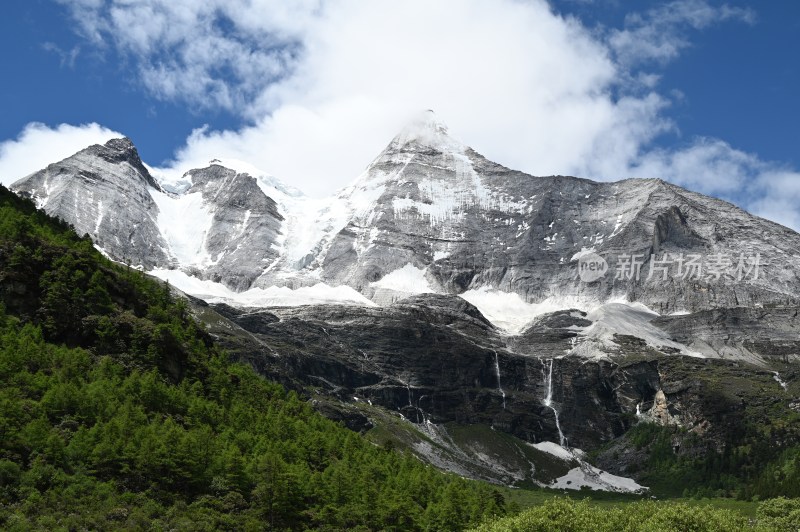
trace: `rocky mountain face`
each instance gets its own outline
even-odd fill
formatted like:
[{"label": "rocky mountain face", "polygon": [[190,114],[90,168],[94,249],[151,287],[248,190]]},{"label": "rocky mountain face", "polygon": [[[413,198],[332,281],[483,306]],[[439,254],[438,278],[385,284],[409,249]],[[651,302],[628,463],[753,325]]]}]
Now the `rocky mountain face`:
[{"label": "rocky mountain face", "polygon": [[99,248],[112,258],[147,270],[180,268],[190,274],[224,284],[235,290],[246,290],[278,256],[283,219],[275,202],[262,191],[254,177],[215,164],[188,172],[183,178],[186,186],[176,193],[161,187],[150,174],[129,139],[114,139],[102,146],[95,145],[16,182],[12,187],[16,192],[35,199],[40,207],[70,223],[79,234],[89,234]]},{"label": "rocky mountain face", "polygon": [[520,294],[526,301],[540,301],[552,296],[594,294],[599,287],[581,287],[570,261],[584,247],[594,246],[619,233],[623,224],[614,224],[624,210],[629,222],[656,184],[637,180],[623,187],[624,201],[602,193],[605,185],[563,176],[533,177],[494,164],[449,136],[445,127],[429,114],[400,133],[346,193],[365,197],[342,230],[332,236],[330,246],[320,254],[318,265],[323,277],[334,283],[347,283],[381,300],[381,291],[392,283],[380,282],[408,264],[427,283],[430,290],[457,294],[472,289],[487,287]]},{"label": "rocky mountain face", "polygon": [[[264,374],[311,396],[323,412],[355,430],[389,432],[426,460],[459,473],[497,482],[516,484],[526,479],[545,483],[549,477],[536,474],[529,478],[531,457],[519,459],[525,444],[557,443],[564,447],[594,450],[614,442],[641,421],[680,428],[686,435],[700,435],[710,448],[719,449],[743,431],[756,405],[787,410],[798,405],[800,367],[778,354],[796,322],[762,322],[760,355],[771,358],[769,368],[734,360],[681,356],[668,346],[654,347],[634,335],[615,334],[606,346],[608,357],[591,359],[567,354],[585,337],[582,332],[602,325],[605,317],[569,310],[544,315],[520,336],[507,336],[492,326],[475,307],[455,296],[421,295],[376,308],[329,305],[262,309],[244,309],[196,302],[195,312],[225,347]],[[689,344],[705,341],[703,329],[716,329],[711,319],[687,333]],[[616,474],[629,475],[628,462],[615,463],[608,454],[601,467]],[[684,316],[664,318],[666,328],[677,327]],[[473,448],[479,441],[491,448]],[[496,441],[501,433],[511,440]],[[730,348],[739,341],[731,337]]]},{"label": "rocky mountain face", "polygon": [[[555,442],[559,448],[597,449],[621,438],[642,421],[678,427],[720,449],[743,427],[750,408],[773,400],[788,412],[798,405],[800,234],[722,202],[657,180],[631,179],[607,184],[566,176],[533,177],[495,164],[452,137],[432,113],[426,113],[398,134],[355,182],[330,199],[308,199],[255,169],[218,161],[186,173],[178,182],[157,183],[127,138],[88,148],[17,182],[12,188],[92,237],[108,256],[143,268],[208,301],[194,300],[196,314],[232,354],[267,375],[310,396],[320,410],[353,428],[400,441],[427,461],[456,472],[497,482],[560,485],[567,464],[601,487],[600,475],[569,450],[555,470],[530,447]],[[635,457],[616,465],[607,453],[602,466],[623,475]],[[299,295],[316,294],[310,306]]]},{"label": "rocky mountain face", "polygon": [[[92,147],[17,182],[14,190],[36,197],[41,206],[89,234],[113,258],[143,265],[146,270],[178,268],[190,275],[222,284],[238,293],[254,287],[286,286],[293,288],[321,283],[349,286],[380,305],[418,293],[469,295],[487,291],[518,296],[525,303],[551,302],[559,308],[575,306],[586,310],[612,300],[639,301],[661,314],[726,307],[796,303],[800,280],[800,234],[749,214],[728,203],[688,191],[662,181],[633,179],[606,184],[565,176],[534,177],[494,164],[453,138],[432,113],[426,113],[399,133],[354,183],[330,199],[318,200],[288,195],[264,175],[250,175],[215,164],[186,173],[181,189],[162,190],[143,166],[132,144],[123,138]],[[608,271],[596,280],[580,275],[587,256],[605,262]]]},{"label": "rocky mountain face", "polygon": [[64,160],[53,164],[17,182],[12,189],[34,199],[38,206],[70,223],[80,235],[89,234],[97,246],[116,260],[144,267],[149,270],[170,263],[164,239],[158,225],[158,208],[150,192],[161,190],[143,164],[136,149],[128,138],[111,140],[103,146],[97,145],[91,146]]},{"label": "rocky mountain face", "polygon": [[[429,113],[400,133],[353,184],[336,196],[345,216],[318,216],[316,223],[329,228],[299,264],[285,262],[255,282],[258,287],[280,284],[306,276],[335,285],[346,284],[382,304],[419,292],[454,294],[490,289],[519,295],[526,303],[569,300],[586,308],[614,299],[638,300],[662,314],[743,305],[796,302],[799,283],[797,263],[800,237],[792,230],[753,216],[728,203],[688,191],[659,180],[629,180],[603,184],[566,176],[533,177],[492,163],[448,135],[447,128]],[[609,273],[594,282],[585,282],[579,275],[580,258],[594,252],[608,262]],[[699,270],[688,267],[691,259],[699,263]]]},{"label": "rocky mountain face", "polygon": [[177,201],[198,194],[210,215],[204,234],[203,248],[207,258],[206,262],[193,265],[189,272],[217,282],[224,281],[226,285],[237,291],[248,289],[264,270],[277,259],[283,219],[274,200],[266,195],[259,187],[255,178],[218,165],[213,165],[207,168],[190,171],[187,176],[193,183]]}]

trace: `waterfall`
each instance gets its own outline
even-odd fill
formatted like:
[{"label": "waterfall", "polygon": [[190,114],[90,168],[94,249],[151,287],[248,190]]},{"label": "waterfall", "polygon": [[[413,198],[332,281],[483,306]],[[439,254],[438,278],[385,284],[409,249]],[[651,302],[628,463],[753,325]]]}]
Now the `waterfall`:
[{"label": "waterfall", "polygon": [[412,399],[412,393],[410,385],[407,383],[405,383],[407,389],[408,395],[408,406],[411,408],[415,409],[417,418],[417,422],[419,425],[420,421],[420,416],[419,409],[415,407],[414,407]]},{"label": "waterfall", "polygon": [[779,373],[777,372],[773,372],[774,376],[774,378],[779,384],[783,389],[785,391],[789,390],[788,389],[788,384],[784,381],[781,378]]},{"label": "waterfall", "polygon": [[495,368],[497,383],[498,390],[502,397],[502,401],[503,409],[504,411],[506,408],[506,395],[502,387],[501,382],[500,369],[499,364],[499,360],[498,355],[496,350],[493,350],[495,357]]},{"label": "waterfall", "polygon": [[421,406],[421,403],[424,398],[429,397],[426,393],[418,398],[417,403],[416,409],[418,413],[422,415],[422,423],[426,426],[433,423],[430,420],[430,416],[426,414],[426,413]]},{"label": "waterfall", "polygon": [[[417,424],[421,423],[426,424],[430,423],[429,418],[421,407],[419,402],[428,395],[421,395],[417,400],[416,406],[414,405],[412,388],[409,383],[400,379],[396,379],[407,388],[408,408],[413,409],[416,413]],[[401,417],[405,420],[407,419],[400,413]]]},{"label": "waterfall", "polygon": [[548,371],[545,375],[545,383],[547,387],[547,393],[542,404],[553,411],[555,418],[555,422],[559,435],[559,444],[566,449],[566,439],[561,428],[558,412],[554,406],[552,406],[552,375],[554,359],[550,359]]}]

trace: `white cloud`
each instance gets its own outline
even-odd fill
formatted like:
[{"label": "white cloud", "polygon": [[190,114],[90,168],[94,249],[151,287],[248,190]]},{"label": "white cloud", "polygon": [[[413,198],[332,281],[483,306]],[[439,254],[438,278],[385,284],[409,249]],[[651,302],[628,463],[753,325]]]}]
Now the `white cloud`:
[{"label": "white cloud", "polygon": [[755,179],[751,187],[753,191],[753,198],[747,206],[755,214],[775,221],[796,230],[800,230],[800,179],[800,172],[777,168],[772,168],[764,171]]},{"label": "white cloud", "polygon": [[178,155],[179,162],[207,160],[212,156],[246,159],[314,195],[326,194],[352,180],[385,145],[408,118],[422,109],[433,108],[458,136],[493,160],[534,173],[568,173],[601,145],[612,145],[620,153],[634,152],[643,139],[636,139],[619,127],[628,124],[648,137],[663,129],[658,113],[664,101],[652,94],[615,101],[611,89],[619,75],[604,46],[576,21],[555,16],[545,2],[485,1],[471,0],[462,2],[332,2],[310,22],[304,38],[304,53],[289,77],[270,86],[248,111],[259,118],[254,125],[235,132],[196,132]]},{"label": "white cloud", "polygon": [[737,20],[749,23],[755,23],[755,13],[750,9],[730,6],[726,4],[716,7],[703,0],[675,0],[652,9],[643,14],[635,13],[629,14],[625,20],[625,27],[620,30],[612,30],[608,42],[621,64],[630,65],[650,60],[666,62],[677,58],[682,50],[691,44],[685,32],[689,28],[699,30],[715,24],[730,20]]},{"label": "white cloud", "polygon": [[60,61],[60,65],[63,69],[65,67],[73,69],[77,58],[80,53],[80,46],[75,46],[68,50],[64,50],[54,43],[50,42],[45,42],[41,45],[44,50],[52,53],[58,56]]},{"label": "white cloud", "polygon": [[140,83],[155,97],[166,100],[180,100],[202,109],[222,108],[235,113],[242,113],[274,83],[292,70],[303,34],[308,28],[309,19],[319,7],[315,0],[288,3],[277,0],[214,0],[199,2],[192,0],[141,0],[133,3],[128,0],[56,0],[70,10],[81,34],[101,49],[112,45],[122,56],[133,60]]},{"label": "white cloud", "polygon": [[676,58],[690,44],[689,33],[726,20],[755,22],[753,11],[696,0],[676,0],[641,14],[629,14],[622,29],[598,32],[585,27],[578,19],[556,15],[544,0],[474,0],[408,1],[310,0],[288,3],[277,0],[140,0],[56,0],[66,5],[87,41],[101,50],[113,50],[132,65],[142,86],[153,96],[199,109],[226,109],[250,124],[231,131],[195,130],[175,156],[172,173],[205,164],[214,157],[245,160],[314,195],[325,195],[351,181],[385,145],[406,120],[421,109],[433,108],[459,138],[493,160],[535,175],[568,174],[608,180],[634,176],[661,177],[696,190],[736,200],[764,215],[800,228],[800,211],[791,204],[800,194],[780,192],[796,190],[797,173],[738,150],[718,139],[698,139],[679,149],[653,149],[653,142],[659,135],[676,133],[679,129],[663,112],[680,93],[660,94],[658,67]]},{"label": "white cloud", "polygon": [[54,162],[60,161],[93,144],[102,144],[113,138],[122,137],[123,135],[94,123],[77,126],[62,124],[53,128],[40,123],[29,123],[17,138],[0,143],[0,183],[6,186]]},{"label": "white cloud", "polygon": [[699,138],[687,147],[677,150],[655,150],[644,153],[631,169],[632,174],[641,177],[658,177],[667,176],[670,181],[695,191],[718,196],[729,197],[743,189],[770,166],[761,161],[754,155],[737,150],[721,140],[715,139]]},{"label": "white cloud", "polygon": [[765,162],[754,154],[743,152],[718,139],[699,138],[686,147],[676,150],[655,150],[644,153],[630,168],[629,175],[639,177],[655,177],[662,178],[691,190],[728,200],[756,214],[795,229],[800,229],[800,173],[775,163]]}]

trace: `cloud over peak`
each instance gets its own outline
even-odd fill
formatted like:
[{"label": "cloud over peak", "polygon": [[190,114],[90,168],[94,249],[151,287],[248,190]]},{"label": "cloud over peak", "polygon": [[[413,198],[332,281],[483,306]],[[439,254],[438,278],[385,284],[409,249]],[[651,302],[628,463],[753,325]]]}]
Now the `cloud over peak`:
[{"label": "cloud over peak", "polygon": [[[240,119],[241,125],[233,130],[195,129],[164,171],[179,173],[215,157],[245,160],[314,196],[326,195],[352,181],[416,112],[432,107],[459,139],[498,163],[533,174],[570,174],[605,180],[632,177],[660,177],[697,190],[722,196],[767,214],[768,198],[796,172],[735,149],[720,139],[697,138],[673,148],[657,147],[656,141],[680,130],[665,112],[677,96],[659,90],[659,70],[689,47],[692,33],[719,23],[756,23],[754,11],[701,0],[676,0],[642,13],[629,13],[621,29],[591,29],[575,17],[559,15],[545,0],[481,0],[403,1],[311,0],[288,3],[277,0],[138,0],[58,0],[70,13],[87,45],[117,55],[129,63],[140,87],[151,96],[198,110],[223,110]],[[776,219],[796,225],[800,219],[788,205]]]},{"label": "cloud over peak", "polygon": [[17,138],[0,143],[0,183],[7,186],[21,178],[39,170],[48,164],[62,160],[93,144],[103,144],[113,138],[125,136],[95,123],[74,126],[65,124],[52,128],[40,123],[33,122],[27,125]]}]

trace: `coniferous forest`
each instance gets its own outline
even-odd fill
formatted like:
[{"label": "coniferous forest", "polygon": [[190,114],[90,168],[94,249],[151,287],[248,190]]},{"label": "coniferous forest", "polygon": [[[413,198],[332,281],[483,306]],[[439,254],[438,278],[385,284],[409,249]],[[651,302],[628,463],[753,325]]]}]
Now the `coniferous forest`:
[{"label": "coniferous forest", "polygon": [[32,204],[2,189],[0,193],[0,278],[3,287],[0,326],[0,528],[13,530],[40,529],[294,529],[458,529],[504,513],[504,498],[490,487],[439,472],[407,454],[381,448],[314,412],[304,400],[257,375],[252,369],[229,361],[190,316],[184,301],[173,296],[168,286],[152,280],[139,271],[112,263],[95,251],[89,237],[79,238],[68,226],[36,210]]}]

